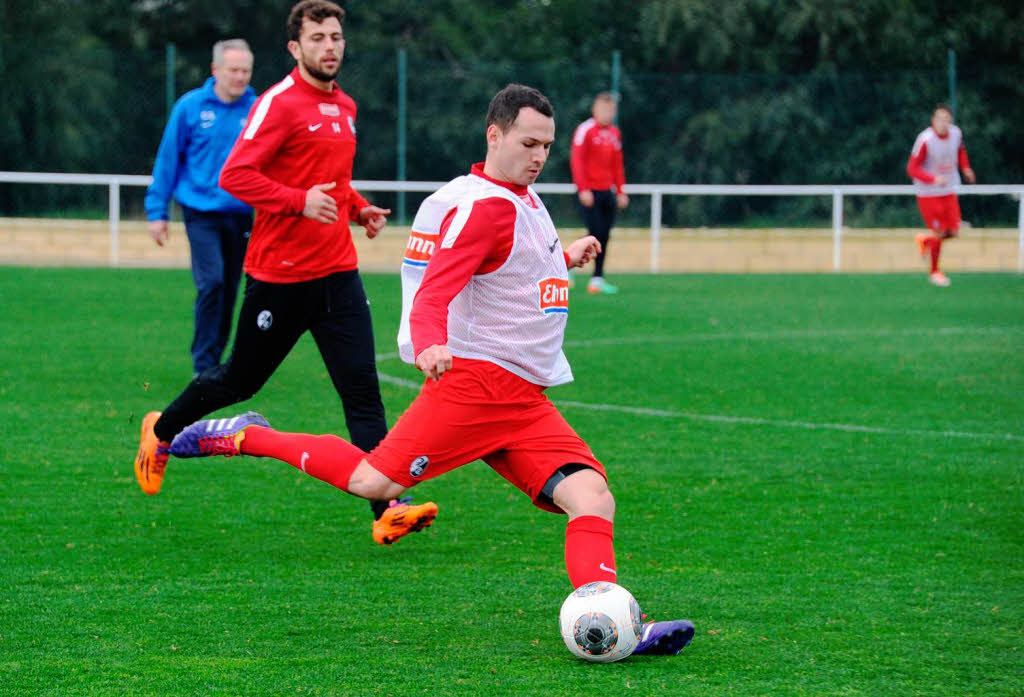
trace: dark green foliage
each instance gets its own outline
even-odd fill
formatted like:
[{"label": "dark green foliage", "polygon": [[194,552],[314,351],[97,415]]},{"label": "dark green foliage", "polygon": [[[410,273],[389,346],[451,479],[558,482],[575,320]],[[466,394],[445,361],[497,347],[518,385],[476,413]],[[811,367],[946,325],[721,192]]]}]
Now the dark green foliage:
[{"label": "dark green foliage", "polygon": [[[963,3],[878,0],[779,3],[768,0],[644,0],[629,3],[577,0],[480,2],[476,0],[379,0],[346,2],[347,57],[340,81],[360,105],[360,148],[356,164],[357,179],[393,179],[396,171],[396,49],[409,52],[408,179],[448,180],[483,155],[482,120],[490,96],[510,80],[531,83],[551,96],[558,117],[558,139],[544,181],[568,180],[568,143],[573,126],[587,116],[590,96],[609,87],[611,52],[622,51],[622,124],[627,150],[627,179],[637,182],[711,183],[907,183],[904,168],[915,135],[927,125],[932,105],[947,98],[946,50],[956,50],[958,117],[981,182],[1024,181],[1024,32],[1024,5],[1012,2]],[[5,85],[0,134],[0,169],[149,173],[165,118],[164,47],[170,41],[177,45],[176,84],[179,95],[208,76],[210,45],[219,38],[243,35],[256,50],[255,88],[263,91],[293,66],[284,48],[286,4],[269,0],[93,1],[43,0],[31,3],[4,2],[0,25],[0,66]],[[664,221],[677,226],[730,225],[764,219],[780,224],[806,224],[829,215],[819,200],[741,199],[667,199]],[[88,205],[92,195],[48,188],[0,185],[0,214],[27,214]],[[907,224],[898,201],[888,199],[865,206],[857,225]],[[990,198],[976,201],[970,214],[975,225],[1013,224],[1016,213]],[[646,201],[629,211],[633,224],[646,221]],[[138,215],[139,200],[126,198],[126,211]]]}]

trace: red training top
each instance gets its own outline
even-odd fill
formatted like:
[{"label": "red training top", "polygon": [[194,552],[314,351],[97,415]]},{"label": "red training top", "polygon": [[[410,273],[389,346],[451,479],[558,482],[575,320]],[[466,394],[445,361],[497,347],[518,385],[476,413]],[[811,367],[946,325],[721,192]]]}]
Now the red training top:
[{"label": "red training top", "polygon": [[[446,345],[447,339],[448,306],[474,275],[495,271],[503,265],[511,253],[515,238],[516,206],[506,198],[494,197],[475,201],[455,244],[449,247],[439,246],[435,248],[416,295],[409,319],[411,337],[415,356],[433,345]],[[528,206],[538,208],[527,187],[495,179],[483,173],[483,163],[475,163],[471,169],[471,174],[503,187],[518,195]],[[439,231],[438,240],[444,240],[458,209],[453,207],[444,218]],[[570,260],[565,252],[566,264]]]},{"label": "red training top", "polygon": [[[333,82],[331,92],[323,91],[303,80],[297,67],[283,80],[268,90],[254,103],[245,128],[224,165],[218,182],[222,188],[257,210],[244,264],[246,272],[260,281],[283,283],[302,282],[357,268],[357,256],[348,223],[357,219],[359,210],[370,204],[351,187],[353,161],[356,148],[356,103]],[[337,185],[327,192],[338,203],[339,221],[328,225],[303,216],[306,191],[314,185],[333,182]]]},{"label": "red training top", "polygon": [[570,163],[573,181],[578,190],[609,190],[614,187],[618,193],[622,191],[625,184],[621,135],[619,129],[615,125],[601,126],[591,117],[579,125],[575,130],[572,142]]}]

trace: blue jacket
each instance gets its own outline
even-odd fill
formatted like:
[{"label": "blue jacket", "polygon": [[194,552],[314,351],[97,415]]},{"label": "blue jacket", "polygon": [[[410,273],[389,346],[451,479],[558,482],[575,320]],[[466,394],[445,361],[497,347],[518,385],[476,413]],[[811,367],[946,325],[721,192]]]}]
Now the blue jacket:
[{"label": "blue jacket", "polygon": [[217,186],[220,171],[241,131],[256,96],[251,86],[236,102],[228,104],[221,101],[214,91],[214,78],[210,77],[202,87],[187,92],[174,105],[157,153],[153,171],[153,182],[147,189],[145,207],[148,220],[168,220],[168,202],[172,196],[182,205],[205,212],[249,213],[251,208]]}]

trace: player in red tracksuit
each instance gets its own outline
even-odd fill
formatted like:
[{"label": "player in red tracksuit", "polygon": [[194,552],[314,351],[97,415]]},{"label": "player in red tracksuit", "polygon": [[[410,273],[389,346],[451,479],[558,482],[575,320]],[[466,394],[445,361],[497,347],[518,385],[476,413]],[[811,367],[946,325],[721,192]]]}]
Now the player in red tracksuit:
[{"label": "player in red tracksuit", "polygon": [[595,261],[594,273],[588,285],[588,293],[616,293],[618,289],[604,280],[604,263],[612,227],[614,223],[617,209],[627,207],[630,199],[624,190],[625,184],[621,133],[614,123],[617,111],[617,99],[611,92],[602,92],[596,96],[592,105],[592,117],[583,122],[576,128],[572,139],[570,163],[573,181],[577,188],[581,214],[589,233],[601,243],[602,249]]},{"label": "player in red tracksuit", "polygon": [[[372,324],[349,226],[350,221],[364,226],[370,239],[379,233],[390,211],[371,205],[350,186],[356,145],[356,104],[334,81],[343,57],[342,8],[325,0],[304,0],[293,7],[288,20],[289,49],[298,65],[286,78],[265,92],[253,105],[246,125],[221,171],[220,186],[258,211],[245,258],[246,288],[231,355],[226,363],[200,373],[163,412],[150,412],[144,419],[135,470],[140,487],[148,494],[157,494],[162,484],[171,442],[182,429],[208,413],[251,397],[270,377],[305,331],[312,333],[343,406],[346,424],[354,444],[371,451],[388,431],[376,371]],[[403,502],[374,501],[374,539],[393,541],[410,530],[403,522],[411,506]]]},{"label": "player in red tracksuit", "polygon": [[[601,247],[592,235],[575,241],[564,252],[551,218],[531,185],[541,173],[554,137],[553,108],[540,91],[521,85],[509,85],[493,98],[487,116],[487,159],[429,196],[418,212],[403,268],[403,327],[398,337],[401,356],[418,367],[427,378],[418,396],[378,447],[367,452],[335,436],[279,432],[237,416],[235,420],[205,420],[186,428],[171,444],[175,456],[191,457],[215,454],[274,457],[358,497],[390,498],[417,484],[480,458],[529,497],[538,508],[568,515],[565,540],[565,565],[574,588],[595,581],[616,582],[617,574],[613,544],[614,499],[608,487],[604,467],[544,394],[545,387],[572,381],[572,371],[561,349],[569,310],[568,267],[579,267],[594,257]],[[686,620],[647,622],[635,653],[677,654],[693,637],[694,625]],[[425,527],[433,516],[424,516],[414,523]]]},{"label": "player in red tracksuit", "polygon": [[906,168],[916,187],[919,210],[930,233],[919,233],[915,238],[922,257],[930,255],[929,281],[938,286],[950,286],[950,280],[939,269],[938,262],[944,240],[958,235],[960,223],[960,210],[955,190],[960,183],[960,170],[969,184],[974,183],[976,178],[968,160],[961,130],[952,123],[952,112],[946,104],[939,104],[933,112],[930,126],[918,135]]}]

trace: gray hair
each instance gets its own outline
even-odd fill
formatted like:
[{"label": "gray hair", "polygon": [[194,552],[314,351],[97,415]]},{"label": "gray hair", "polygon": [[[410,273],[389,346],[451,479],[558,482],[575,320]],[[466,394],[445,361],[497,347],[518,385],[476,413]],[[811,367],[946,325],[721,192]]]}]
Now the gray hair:
[{"label": "gray hair", "polygon": [[213,49],[213,63],[219,66],[223,64],[223,60],[224,52],[228,50],[238,50],[247,52],[252,56],[252,52],[247,42],[243,39],[231,39],[227,40],[221,40],[214,44]]}]

